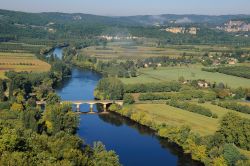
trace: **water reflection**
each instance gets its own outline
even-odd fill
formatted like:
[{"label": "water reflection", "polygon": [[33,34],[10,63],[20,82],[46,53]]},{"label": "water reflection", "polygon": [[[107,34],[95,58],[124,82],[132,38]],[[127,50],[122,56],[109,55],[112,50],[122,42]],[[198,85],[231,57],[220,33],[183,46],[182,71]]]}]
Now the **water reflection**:
[{"label": "water reflection", "polygon": [[177,144],[169,142],[167,139],[164,139],[155,135],[153,130],[145,126],[143,126],[127,118],[122,117],[119,115],[115,113],[111,113],[107,114],[100,114],[98,115],[100,119],[104,121],[117,127],[124,126],[122,125],[128,126],[134,129],[142,135],[147,136],[149,136],[158,140],[161,147],[165,149],[166,150],[170,151],[170,153],[176,156],[178,156],[178,160],[177,165],[184,166],[202,166],[203,164],[199,162],[195,161],[192,160],[190,155],[188,154],[184,154],[182,148],[177,145]]}]

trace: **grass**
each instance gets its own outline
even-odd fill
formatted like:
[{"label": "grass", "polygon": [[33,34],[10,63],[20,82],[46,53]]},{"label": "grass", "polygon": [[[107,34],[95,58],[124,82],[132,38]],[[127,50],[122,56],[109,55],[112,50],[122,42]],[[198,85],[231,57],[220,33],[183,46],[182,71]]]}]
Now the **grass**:
[{"label": "grass", "polygon": [[139,69],[139,76],[134,78],[122,78],[121,80],[126,84],[153,82],[169,81],[174,80],[178,80],[179,77],[183,76],[184,78],[189,80],[204,79],[212,83],[215,82],[219,83],[220,82],[224,82],[222,83],[226,84],[231,87],[236,88],[240,86],[243,87],[250,87],[250,79],[242,78],[234,76],[232,76],[220,73],[214,73],[203,71],[201,70],[201,66],[195,65],[193,65],[189,67],[162,67],[158,68],[155,70],[151,68],[147,68]]},{"label": "grass", "polygon": [[[219,126],[219,121],[226,113],[231,112],[235,112],[235,111],[230,110],[213,105],[209,103],[201,104],[202,105],[218,115],[218,119],[216,119],[209,117],[190,112],[164,104],[153,104],[149,103],[151,104],[135,104],[132,106],[133,110],[140,111],[144,112],[152,118],[157,124],[164,123],[174,126],[181,126],[186,125],[190,126],[192,130],[196,133],[198,133],[203,136],[208,135],[214,134],[214,132],[218,130]],[[250,119],[250,115],[238,112],[237,111],[236,113],[242,117]]]},{"label": "grass", "polygon": [[22,71],[35,72],[42,72],[49,71],[50,69],[50,65],[47,63],[40,60],[36,58],[34,54],[28,53],[16,53],[0,52],[0,78],[6,78],[4,75],[5,72],[11,70],[17,71],[18,72]]},{"label": "grass", "polygon": [[207,117],[194,113],[183,110],[163,104],[135,104],[133,107],[134,110],[140,111],[144,112],[152,117],[155,122],[159,124],[161,123],[165,123],[169,125],[176,126],[180,126],[187,125],[191,127],[192,131],[193,131],[200,134],[201,135],[207,135],[212,134],[216,131],[219,126],[218,119],[215,119]]}]

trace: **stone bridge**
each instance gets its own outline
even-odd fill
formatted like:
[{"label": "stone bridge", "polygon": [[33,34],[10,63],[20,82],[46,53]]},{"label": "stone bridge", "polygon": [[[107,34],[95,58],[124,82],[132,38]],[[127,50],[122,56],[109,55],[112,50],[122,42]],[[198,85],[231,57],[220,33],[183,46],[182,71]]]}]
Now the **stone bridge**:
[{"label": "stone bridge", "polygon": [[[70,100],[64,100],[66,101],[61,101],[61,104],[66,103],[71,103],[72,105],[76,105],[77,112],[80,112],[80,105],[85,104],[91,105],[90,106],[90,112],[88,113],[94,113],[93,110],[93,105],[96,104],[102,104],[103,106],[104,112],[108,111],[107,110],[107,105],[112,104],[114,103],[119,105],[122,106],[123,104],[123,100],[74,100],[76,101]],[[41,106],[42,105],[46,106],[46,101],[37,101],[36,104]]]}]

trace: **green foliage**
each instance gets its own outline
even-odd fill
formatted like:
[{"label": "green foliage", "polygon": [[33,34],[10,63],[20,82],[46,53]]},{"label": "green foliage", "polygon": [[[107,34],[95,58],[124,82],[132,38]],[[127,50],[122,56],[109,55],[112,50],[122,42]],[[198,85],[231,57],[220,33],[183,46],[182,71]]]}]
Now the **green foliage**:
[{"label": "green foliage", "polygon": [[218,102],[217,105],[221,107],[229,109],[240,112],[250,114],[250,107],[246,105],[243,105],[233,101],[229,102]]},{"label": "green foliage", "polygon": [[99,81],[95,90],[95,97],[101,99],[118,100],[123,99],[124,90],[124,86],[122,82],[119,79],[111,77],[112,78],[104,78]]},{"label": "green foliage", "polygon": [[125,94],[123,98],[124,105],[125,104],[133,104],[135,102],[134,97],[130,94]]},{"label": "green foliage", "polygon": [[[65,106],[61,106],[54,106],[45,111],[45,115],[36,110],[25,110],[22,112],[4,111],[0,111],[0,165],[64,165],[62,166],[75,165],[79,166],[86,165],[120,165],[118,157],[114,151],[106,151],[105,147],[99,143],[98,143],[94,150],[87,145],[84,145],[83,141],[78,137],[72,133],[73,129],[68,129],[75,124],[73,124],[75,114],[69,115],[69,107]],[[47,123],[42,120],[51,121],[53,134],[47,134],[46,131]],[[55,124],[60,121],[61,125]],[[63,128],[58,129],[57,125]],[[55,121],[58,117],[59,121]],[[54,128],[57,128],[57,132]]]},{"label": "green foliage", "polygon": [[139,95],[139,100],[143,101],[148,100],[167,100],[171,99],[178,100],[185,100],[198,99],[196,98],[206,101],[211,101],[217,98],[214,92],[205,92],[198,90],[184,90],[186,91],[181,91],[177,93],[173,92],[161,93],[143,93]]},{"label": "green foliage", "polygon": [[138,93],[155,92],[172,92],[170,91],[178,92],[181,88],[181,84],[177,82],[165,82],[163,83],[155,83],[139,84],[131,84],[125,85],[125,92],[128,93]]},{"label": "green foliage", "polygon": [[225,144],[224,148],[223,157],[224,157],[226,161],[229,166],[233,166],[236,165],[237,161],[242,160],[240,159],[244,159],[244,157],[243,157],[235,146],[231,144]]},{"label": "green foliage", "polygon": [[233,113],[227,113],[222,119],[220,123],[220,127],[219,132],[224,138],[225,142],[233,144],[243,149],[250,150],[250,127],[250,120],[239,117],[237,114]]},{"label": "green foliage", "polygon": [[96,66],[96,70],[99,72],[104,73],[108,73],[109,76],[112,76],[121,78],[126,77],[124,78],[136,77],[137,75],[136,66],[134,62],[135,61],[128,60],[124,62],[118,62],[115,60],[111,60],[109,61],[97,61]]},{"label": "green foliage", "polygon": [[3,101],[7,100],[6,99],[5,93],[7,89],[7,82],[5,80],[1,80],[0,78],[0,102]]},{"label": "green foliage", "polygon": [[204,71],[213,72],[215,72],[224,73],[224,74],[236,76],[250,79],[250,67],[246,66],[229,66],[231,67],[227,67],[211,68],[203,68]]},{"label": "green foliage", "polygon": [[21,115],[21,119],[23,123],[23,127],[27,129],[31,129],[36,132],[38,132],[39,128],[38,129],[39,121],[40,120],[42,115],[40,114],[42,113],[37,110],[30,110],[28,111],[23,111]]},{"label": "green foliage", "polygon": [[109,110],[114,112],[121,109],[121,106],[117,104],[111,104],[109,108]]},{"label": "green foliage", "polygon": [[99,165],[106,166],[120,166],[119,159],[117,155],[116,155],[114,151],[108,151],[107,153],[105,146],[100,142],[95,142],[94,144],[93,151],[94,153],[93,158],[93,162],[94,166],[101,166]]},{"label": "green foliage", "polygon": [[11,107],[10,109],[13,111],[15,111],[20,112],[24,110],[24,108],[23,104],[18,103],[14,102]]},{"label": "green foliage", "polygon": [[208,109],[202,106],[186,102],[181,102],[173,100],[169,101],[166,103],[171,106],[185,110],[196,113],[200,114],[205,116],[212,117],[216,118],[218,116],[214,115],[213,117],[213,113]]},{"label": "green foliage", "polygon": [[9,109],[10,109],[10,104],[11,106],[10,102],[6,101],[8,102],[0,102],[0,110]]},{"label": "green foliage", "polygon": [[75,113],[74,114],[70,105],[66,105],[54,104],[56,105],[51,105],[47,107],[46,111],[44,112],[43,121],[44,121],[47,133],[51,134],[55,134],[60,131],[64,131],[68,133],[73,134],[75,133],[78,125],[79,119],[77,118],[79,118]]},{"label": "green foliage", "polygon": [[246,90],[244,88],[240,87],[236,89],[232,92],[235,94],[234,99],[241,99],[245,97],[246,95]]},{"label": "green foliage", "polygon": [[53,105],[60,102],[61,99],[60,96],[59,96],[55,93],[49,93],[47,97],[46,98],[46,103],[49,105]]}]

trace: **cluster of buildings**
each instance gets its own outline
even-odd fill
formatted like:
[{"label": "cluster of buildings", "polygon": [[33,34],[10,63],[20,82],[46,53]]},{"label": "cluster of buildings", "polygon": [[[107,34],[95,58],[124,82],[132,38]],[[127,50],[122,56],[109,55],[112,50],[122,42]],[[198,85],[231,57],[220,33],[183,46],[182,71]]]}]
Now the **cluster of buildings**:
[{"label": "cluster of buildings", "polygon": [[177,34],[179,33],[183,34],[188,33],[194,35],[196,35],[199,29],[200,28],[192,27],[188,28],[182,27],[169,27],[165,29],[165,31]]},{"label": "cluster of buildings", "polygon": [[[211,55],[210,54],[209,59],[213,60],[212,61],[212,65],[215,66],[217,66],[223,64],[225,64],[234,65],[238,63],[238,60],[235,58],[224,57],[220,57],[216,58]],[[205,61],[204,59],[203,61]]]},{"label": "cluster of buildings", "polygon": [[138,37],[134,36],[116,36],[102,35],[103,36],[99,36],[99,38],[104,39],[108,40],[106,41],[119,40],[125,40],[138,39]]},{"label": "cluster of buildings", "polygon": [[79,15],[75,15],[77,16],[73,16],[73,20],[81,20],[83,18]]},{"label": "cluster of buildings", "polygon": [[250,30],[250,24],[243,21],[230,21],[226,23],[225,22],[224,26],[218,26],[217,29],[222,30],[228,32],[249,32]]}]

